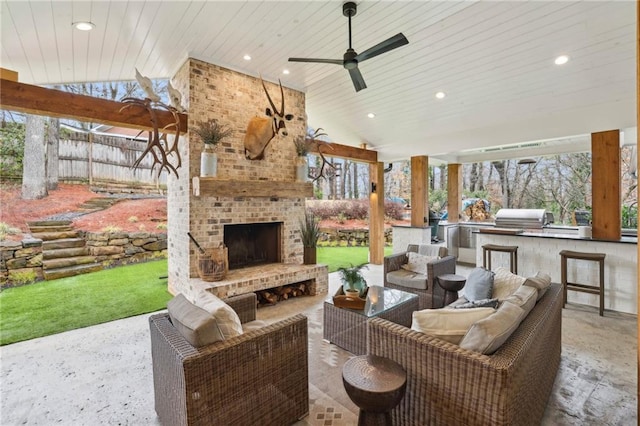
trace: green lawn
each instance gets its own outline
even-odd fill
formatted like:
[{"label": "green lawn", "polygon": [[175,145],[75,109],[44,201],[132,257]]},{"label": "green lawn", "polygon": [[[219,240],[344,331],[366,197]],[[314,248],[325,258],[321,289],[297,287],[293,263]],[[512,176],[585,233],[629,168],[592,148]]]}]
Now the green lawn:
[{"label": "green lawn", "polygon": [[167,279],[158,277],[167,275],[167,259],[163,260],[120,267],[83,275],[55,280],[39,282],[21,287],[5,289],[0,294],[0,346],[12,343],[106,322],[118,319],[164,309],[171,296],[167,289]]},{"label": "green lawn", "polygon": [[[329,268],[329,272],[334,272],[341,267],[348,267],[352,265],[359,265],[364,263],[368,263],[369,247],[317,247],[317,263],[323,264],[327,264]],[[386,256],[392,253],[392,247],[385,247],[384,252]]]},{"label": "green lawn", "polygon": [[[167,275],[167,259],[158,261],[119,267],[89,274],[49,281],[44,281],[20,287],[4,289],[0,293],[0,346],[44,336],[164,309],[171,296],[167,289],[167,278],[158,278]],[[317,262],[329,265],[329,272],[335,272],[338,268],[368,263],[368,247],[319,247],[317,251]],[[391,247],[386,247],[385,254],[391,254]]]}]

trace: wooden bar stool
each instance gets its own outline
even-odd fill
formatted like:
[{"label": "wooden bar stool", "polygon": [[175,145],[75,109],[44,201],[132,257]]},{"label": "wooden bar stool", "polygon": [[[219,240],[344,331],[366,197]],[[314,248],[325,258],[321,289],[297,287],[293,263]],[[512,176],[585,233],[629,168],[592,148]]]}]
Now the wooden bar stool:
[{"label": "wooden bar stool", "polygon": [[483,267],[491,271],[491,255],[493,251],[500,252],[505,252],[510,254],[510,271],[515,274],[517,274],[517,254],[518,246],[507,246],[492,244],[486,244],[482,246],[483,252]]},{"label": "wooden bar stool", "polygon": [[[599,295],[599,315],[603,317],[604,307],[604,261],[606,254],[600,253],[595,253],[579,252],[567,250],[563,250],[560,252],[561,258],[561,282],[563,286],[563,308],[567,302],[567,291],[570,290]],[[599,286],[568,282],[567,275],[567,259],[572,259],[590,261],[597,261],[599,264]]]}]

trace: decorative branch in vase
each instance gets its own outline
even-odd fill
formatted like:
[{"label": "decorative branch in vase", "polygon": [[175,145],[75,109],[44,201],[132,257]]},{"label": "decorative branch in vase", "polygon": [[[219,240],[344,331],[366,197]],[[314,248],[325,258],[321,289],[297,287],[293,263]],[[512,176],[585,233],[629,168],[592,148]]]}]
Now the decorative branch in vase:
[{"label": "decorative branch in vase", "polygon": [[193,129],[193,132],[198,135],[206,147],[201,154],[201,177],[217,177],[217,155],[215,152],[217,145],[224,139],[232,135],[233,131],[229,128],[223,125],[219,124],[217,120],[213,119],[203,123]]}]

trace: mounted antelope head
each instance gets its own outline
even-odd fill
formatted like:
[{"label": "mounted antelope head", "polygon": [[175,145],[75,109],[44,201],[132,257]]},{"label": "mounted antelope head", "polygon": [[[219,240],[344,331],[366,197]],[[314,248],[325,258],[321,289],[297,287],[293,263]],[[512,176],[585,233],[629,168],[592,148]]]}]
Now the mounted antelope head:
[{"label": "mounted antelope head", "polygon": [[287,136],[285,121],[290,121],[294,115],[284,113],[285,106],[283,88],[279,80],[282,101],[280,111],[276,108],[266,88],[263,80],[261,78],[261,82],[270,104],[273,111],[269,108],[265,109],[267,117],[253,117],[249,122],[244,140],[245,152],[246,158],[250,160],[259,160],[264,158],[264,150],[269,143],[278,133],[282,128],[282,135]]}]

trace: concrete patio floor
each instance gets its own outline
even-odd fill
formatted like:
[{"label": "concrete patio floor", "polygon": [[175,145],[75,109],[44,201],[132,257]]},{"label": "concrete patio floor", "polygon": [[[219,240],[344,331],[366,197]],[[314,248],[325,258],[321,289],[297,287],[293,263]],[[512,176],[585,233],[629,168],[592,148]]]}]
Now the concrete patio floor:
[{"label": "concrete patio floor", "polygon": [[[159,425],[154,409],[148,314],[0,347],[1,383],[0,425],[98,425]],[[637,321],[635,316],[606,311],[604,317],[599,317],[596,308],[569,304],[563,312],[563,348],[561,365],[542,425],[637,425]],[[293,299],[258,311],[260,319],[273,321],[321,304],[326,295]],[[382,266],[371,265],[365,272],[373,283],[382,273]],[[339,286],[337,274],[330,274],[330,292]],[[470,269],[460,265],[457,272],[466,276]],[[314,419],[306,419],[305,424],[316,424]]]}]

